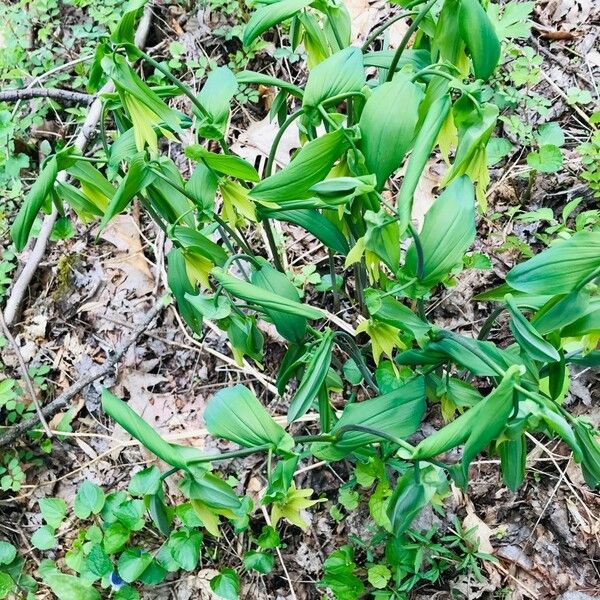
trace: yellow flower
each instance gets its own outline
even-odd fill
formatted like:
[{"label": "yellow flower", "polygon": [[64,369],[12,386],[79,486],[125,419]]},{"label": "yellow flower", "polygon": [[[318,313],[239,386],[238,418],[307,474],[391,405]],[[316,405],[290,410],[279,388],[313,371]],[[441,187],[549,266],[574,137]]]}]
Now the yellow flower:
[{"label": "yellow flower", "polygon": [[132,121],[136,146],[138,151],[143,151],[147,143],[151,153],[157,153],[158,149],[157,136],[154,130],[154,126],[157,126],[160,122],[159,117],[151,110],[133,96],[123,91],[123,101]]},{"label": "yellow flower", "polygon": [[184,250],[184,256],[188,278],[194,287],[199,284],[206,289],[210,288],[209,278],[210,270],[214,267],[214,263],[202,255],[188,248]]},{"label": "yellow flower", "polygon": [[378,364],[381,354],[385,354],[387,357],[392,358],[394,348],[404,349],[405,347],[398,335],[399,330],[389,325],[371,320],[364,320],[356,329],[356,333],[367,333],[371,339],[373,357],[376,364]]},{"label": "yellow flower", "polygon": [[307,499],[313,494],[313,489],[308,488],[304,489],[296,489],[295,484],[292,483],[283,502],[273,504],[271,514],[272,527],[275,527],[281,518],[285,518],[291,523],[297,526],[303,530],[307,529],[309,525],[301,516],[300,511],[326,500],[311,500]]},{"label": "yellow flower", "polygon": [[219,185],[219,187],[223,201],[222,215],[229,223],[232,227],[236,227],[241,216],[253,222],[257,221],[254,205],[248,194],[248,190],[239,184],[230,180],[223,180]]}]

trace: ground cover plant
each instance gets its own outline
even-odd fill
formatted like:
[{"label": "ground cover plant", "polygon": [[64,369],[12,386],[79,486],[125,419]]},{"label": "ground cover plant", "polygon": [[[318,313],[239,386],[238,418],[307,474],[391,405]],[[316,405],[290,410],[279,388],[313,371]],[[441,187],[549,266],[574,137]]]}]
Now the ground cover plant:
[{"label": "ground cover plant", "polygon": [[[205,77],[198,91],[177,71],[183,67],[176,46],[169,61],[159,61],[134,40],[146,3],[133,0],[98,40],[86,77],[86,91],[101,100],[97,142],[90,153],[65,140],[44,146],[37,176],[9,223],[15,252],[26,249],[43,213],[55,215],[54,239],[70,239],[83,226],[92,245],[129,210],[153,224],[165,245],[165,294],[99,377],[108,371],[166,305],[173,303],[190,340],[202,341],[209,326],[225,336],[234,364],[259,378],[272,359],[271,340],[282,346],[270,388],[287,403],[275,418],[251,385],[217,385],[201,414],[209,437],[230,444],[221,453],[173,442],[130,406],[107,377],[101,384],[99,409],[159,460],[137,472],[118,490],[84,480],[72,498],[40,497],[41,521],[30,542],[43,556],[33,573],[13,543],[0,542],[0,598],[16,594],[34,597],[42,588],[63,599],[137,598],[207,564],[217,565],[205,591],[230,600],[241,596],[245,580],[274,570],[291,527],[308,530],[310,512],[328,500],[318,490],[296,484],[305,460],[346,471],[329,514],[335,523],[366,504],[369,535],[350,537],[324,556],[312,598],[407,598],[421,586],[463,575],[484,582],[483,565],[494,560],[476,529],[454,519],[449,531],[413,527],[425,510],[444,512],[444,500],[459,490],[469,490],[472,463],[485,455],[498,462],[504,485],[516,493],[527,477],[526,461],[533,439],[564,443],[590,491],[600,487],[600,445],[594,424],[565,405],[575,368],[598,368],[600,247],[597,210],[580,211],[569,220],[582,201],[576,198],[560,212],[516,208],[512,215],[522,223],[545,221],[539,252],[511,242],[525,258],[472,300],[489,306],[476,335],[465,335],[432,317],[431,304],[466,271],[485,268],[490,259],[478,251],[477,218],[494,220],[487,198],[491,167],[509,155],[511,142],[494,134],[501,122],[527,151],[524,195],[530,194],[540,176],[558,171],[563,165],[564,132],[554,123],[519,130],[513,107],[538,100],[515,88],[535,77],[536,59],[530,52],[519,53],[504,83],[498,68],[515,50],[533,5],[484,6],[477,0],[400,1],[398,12],[372,30],[361,45],[352,44],[352,21],[342,3],[281,0],[252,7],[236,29],[241,47],[227,65],[201,64]],[[6,451],[0,464],[0,487],[17,493],[25,478],[21,465],[42,464],[68,438],[75,413],[68,404],[83,386],[40,407],[27,383],[44,388],[48,364],[0,380],[0,405],[7,413],[3,446],[21,433],[38,451]],[[233,108],[251,102],[265,86],[274,90],[268,117],[278,124],[263,161],[251,162],[234,149]],[[307,77],[294,82],[249,68],[253,54],[266,47],[276,27],[287,32],[286,45],[306,61]],[[319,274],[307,260],[298,273],[290,269],[284,231],[290,224],[314,238],[325,259]],[[417,215],[415,200],[433,154],[440,153],[446,165],[433,202],[424,215]],[[263,483],[253,491],[240,480],[230,465],[250,456]],[[582,177],[596,191],[595,134],[579,148],[586,169]],[[241,559],[229,564],[219,556],[222,535],[240,539]],[[281,167],[280,146],[294,127],[301,143]],[[63,555],[56,557],[57,532],[66,526],[76,531]],[[403,19],[405,32],[393,49],[387,43],[390,28]],[[432,410],[442,415],[437,428],[422,426]],[[499,321],[505,335],[497,342],[488,339]],[[573,106],[583,102],[581,91],[568,94]],[[2,320],[5,339],[11,345],[10,326]],[[7,275],[15,264],[9,248]]]}]

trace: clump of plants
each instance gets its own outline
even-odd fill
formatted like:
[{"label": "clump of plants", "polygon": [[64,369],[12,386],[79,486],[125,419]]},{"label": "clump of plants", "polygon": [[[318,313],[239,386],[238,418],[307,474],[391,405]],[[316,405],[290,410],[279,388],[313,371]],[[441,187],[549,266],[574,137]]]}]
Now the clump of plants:
[{"label": "clump of plants", "polygon": [[[84,223],[98,222],[98,232],[136,200],[173,243],[168,256],[168,285],[189,328],[200,337],[205,319],[226,332],[234,357],[262,365],[265,341],[261,327],[272,323],[287,346],[276,377],[279,394],[290,398],[286,428],[276,421],[250,389],[240,384],[217,391],[203,414],[210,435],[240,445],[236,450],[216,455],[166,441],[123,401],[105,389],[102,409],[172,469],[163,473],[155,466],[134,475],[127,492],[104,493],[97,485],[83,484],[75,502],[75,515],[82,520],[98,514],[98,524],[81,532],[65,561],[66,574],[51,562],[42,562],[39,574],[60,598],[99,598],[98,586],[115,589],[115,598],[137,598],[134,585],[161,583],[171,572],[194,570],[204,547],[227,526],[251,536],[242,564],[223,569],[210,585],[223,598],[238,598],[242,569],[268,573],[273,566],[273,549],[281,543],[277,529],[282,519],[301,528],[308,526],[301,512],[320,501],[310,489],[297,489],[294,478],[301,455],[329,462],[346,461],[373,508],[370,512],[386,548],[384,565],[373,559],[365,572],[357,572],[350,546],[338,549],[327,559],[321,584],[342,600],[371,592],[378,598],[402,597],[417,580],[439,577],[439,561],[424,561],[420,546],[435,543],[409,530],[415,518],[428,504],[440,502],[451,483],[467,488],[470,463],[484,451],[499,456],[504,482],[515,491],[526,478],[527,433],[560,438],[570,447],[590,487],[600,486],[600,447],[593,427],[563,407],[572,364],[598,367],[600,231],[568,231],[546,250],[510,270],[503,284],[475,298],[495,304],[477,339],[461,335],[428,321],[427,305],[439,287],[459,273],[476,236],[476,210],[484,208],[488,174],[486,150],[500,111],[484,91],[500,60],[502,45],[485,8],[477,0],[403,1],[402,12],[411,25],[398,48],[374,50],[392,20],[382,25],[362,48],[351,46],[350,18],[344,6],[328,1],[282,0],[257,7],[243,31],[246,46],[280,23],[289,21],[292,49],[304,44],[309,74],[303,87],[254,71],[231,72],[226,66],[212,70],[198,94],[133,43],[133,33],[142,2],[133,2],[108,39],[98,46],[88,85],[92,92],[111,79],[117,91],[103,96],[102,150],[88,158],[63,145],[48,157],[10,230],[18,251],[25,247],[38,213],[54,204],[65,217],[73,210]],[[262,173],[231,151],[228,144],[231,104],[240,86],[262,85],[279,89],[270,115],[280,126]],[[285,247],[275,242],[274,221],[302,227],[320,241],[329,257],[329,270],[316,288],[303,280],[304,298],[285,269]],[[255,453],[265,454],[267,484],[258,502],[268,510],[270,524],[256,530],[257,507],[218,472],[219,464]],[[413,223],[413,201],[425,164],[438,146],[448,163],[439,194],[418,232]],[[58,501],[41,507],[46,523],[36,535],[41,549],[51,548],[67,508]],[[303,144],[285,167],[276,170],[275,155],[283,133],[296,121]],[[461,530],[452,559],[476,573],[483,556]],[[196,142],[182,148],[195,169],[186,177],[166,152],[165,140],[180,145],[183,131]],[[440,403],[446,424],[430,436],[416,436],[430,403]],[[486,340],[497,316],[508,314],[511,338],[505,348]],[[163,489],[166,477],[175,477],[186,502],[169,506]],[[157,70],[167,85],[148,85],[137,66]],[[295,422],[311,414],[310,435],[294,435]],[[186,97],[190,110],[185,114],[168,106],[169,98]],[[352,318],[344,322],[331,311],[342,301]],[[462,446],[461,459],[451,462],[448,452]],[[368,390],[370,398],[356,401],[359,385]],[[142,532],[150,520],[155,534],[150,541]],[[332,393],[343,394],[343,403],[332,404]],[[268,248],[257,241],[264,229]],[[404,169],[399,188],[394,174]],[[80,591],[65,596],[66,585]],[[56,177],[66,171],[68,182]]]}]

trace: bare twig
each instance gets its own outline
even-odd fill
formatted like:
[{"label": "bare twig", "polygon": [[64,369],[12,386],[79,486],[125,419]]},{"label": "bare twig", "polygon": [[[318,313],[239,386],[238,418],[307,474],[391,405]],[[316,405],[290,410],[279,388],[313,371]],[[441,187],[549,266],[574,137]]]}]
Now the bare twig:
[{"label": "bare twig", "polygon": [[52,438],[52,433],[44,416],[30,377],[19,347],[4,319],[1,310],[0,313],[0,329],[11,347],[17,359],[21,376],[25,383],[29,395],[35,407],[39,419],[47,436]]},{"label": "bare twig", "polygon": [[[165,305],[166,296],[159,300],[147,314],[143,321],[133,330],[131,334],[123,343],[118,345],[113,353],[109,355],[105,362],[99,367],[77,381],[50,403],[42,408],[43,417],[49,419],[64,409],[77,394],[93,382],[109,373],[123,356],[149,326]],[[0,438],[0,449],[14,442],[23,434],[37,425],[40,420],[37,416],[31,418],[16,425]]]},{"label": "bare twig", "polygon": [[0,102],[12,102],[22,100],[26,100],[38,98],[49,98],[62,101],[76,103],[89,104],[94,101],[94,96],[90,94],[82,93],[74,91],[52,88],[24,88],[20,89],[15,89],[0,91]]},{"label": "bare twig", "polygon": [[[4,312],[4,319],[9,326],[14,322],[25,294],[45,253],[48,242],[58,215],[57,208],[53,205],[52,212],[44,218],[40,232],[23,269],[15,281],[10,294],[7,300]],[[102,107],[102,101],[98,96],[89,107],[86,119],[74,142],[74,146],[82,153],[85,149],[95,129],[101,115]],[[140,47],[144,46],[149,31],[152,14],[151,5],[147,5],[139,24],[134,43]],[[110,81],[98,92],[100,94],[114,91],[114,85]],[[59,181],[66,181],[66,172],[61,172],[58,176]]]}]

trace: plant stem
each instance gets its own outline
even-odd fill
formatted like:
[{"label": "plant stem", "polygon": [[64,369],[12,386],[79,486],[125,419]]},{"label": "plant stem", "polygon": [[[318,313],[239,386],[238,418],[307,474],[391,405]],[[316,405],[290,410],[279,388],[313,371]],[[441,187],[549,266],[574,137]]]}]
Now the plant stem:
[{"label": "plant stem", "polygon": [[369,47],[375,40],[382,33],[392,25],[401,19],[409,17],[418,14],[414,11],[410,11],[401,13],[390,19],[374,30],[368,38],[366,39],[361,48],[361,50],[363,53],[367,51]]},{"label": "plant stem", "polygon": [[283,273],[286,272],[282,262],[280,254],[279,249],[276,244],[274,236],[269,219],[265,217],[262,221],[265,231],[267,239],[273,258],[274,264],[277,270]]},{"label": "plant stem", "polygon": [[263,179],[265,179],[271,175],[279,143],[288,127],[299,117],[305,112],[302,108],[289,115],[279,129],[274,139],[263,174]]},{"label": "plant stem", "polygon": [[504,305],[499,305],[489,314],[484,323],[478,335],[477,339],[481,341],[485,341],[488,337],[490,332],[498,317],[507,307]]},{"label": "plant stem", "polygon": [[341,36],[338,30],[331,12],[331,8],[326,4],[326,13],[327,17],[335,38],[340,50],[341,50],[345,47],[341,38]]},{"label": "plant stem", "polygon": [[333,312],[336,313],[339,311],[340,306],[340,302],[339,295],[337,287],[337,278],[335,268],[334,255],[331,249],[328,248],[328,262],[331,281],[333,298]]},{"label": "plant stem", "polygon": [[394,55],[391,63],[389,69],[386,81],[391,81],[394,75],[401,56],[414,32],[416,31],[420,23],[438,0],[430,0],[419,12],[403,37]]}]

